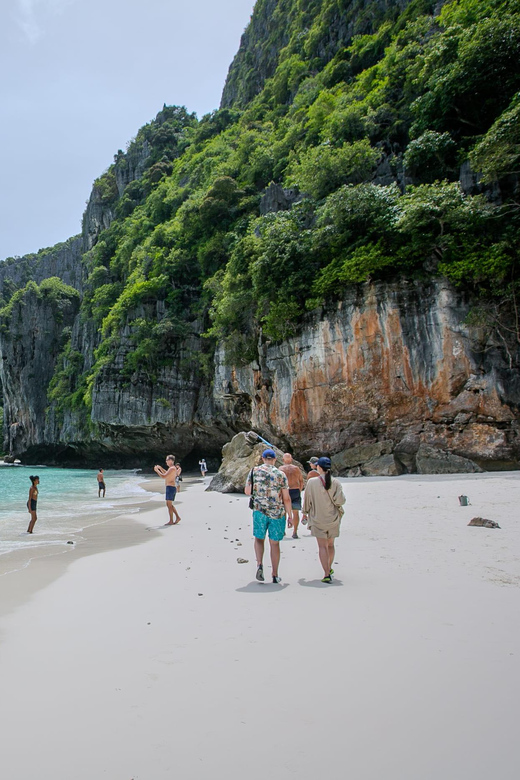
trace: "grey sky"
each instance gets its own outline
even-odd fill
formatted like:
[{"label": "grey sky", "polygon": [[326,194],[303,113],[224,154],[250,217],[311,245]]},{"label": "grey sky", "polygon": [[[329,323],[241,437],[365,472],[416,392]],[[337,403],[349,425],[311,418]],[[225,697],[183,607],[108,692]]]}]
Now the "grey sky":
[{"label": "grey sky", "polygon": [[109,166],[117,149],[123,149],[141,126],[152,119],[165,103],[183,105],[200,116],[218,107],[226,74],[254,6],[253,0],[41,0],[0,0],[0,254],[0,258],[26,254],[62,241],[79,232],[81,218],[93,180]]}]

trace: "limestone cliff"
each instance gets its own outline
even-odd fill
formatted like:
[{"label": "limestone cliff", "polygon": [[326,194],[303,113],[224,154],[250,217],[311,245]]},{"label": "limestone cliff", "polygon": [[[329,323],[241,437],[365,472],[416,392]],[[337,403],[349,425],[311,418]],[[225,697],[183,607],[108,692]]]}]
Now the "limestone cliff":
[{"label": "limestone cliff", "polygon": [[[267,79],[273,76],[280,61],[281,53],[285,59],[292,53],[297,54],[303,49],[306,54],[317,58],[321,67],[331,60],[338,51],[350,43],[354,35],[371,34],[385,19],[398,16],[413,0],[378,0],[369,4],[361,0],[339,3],[334,0],[304,0],[296,4],[291,0],[258,0],[250,23],[242,36],[239,49],[230,67],[222,95],[221,107],[245,107],[262,89]],[[436,4],[432,2],[431,9],[442,6],[442,2]],[[316,28],[310,36],[310,28],[314,22]]]},{"label": "limestone cliff", "polygon": [[[282,446],[290,446],[302,459],[317,452],[336,454],[363,444],[387,442],[386,455],[395,452],[405,470],[416,471],[415,455],[421,444],[447,450],[488,467],[498,464],[514,466],[520,459],[520,429],[518,419],[520,384],[517,371],[510,368],[498,345],[480,342],[482,335],[463,324],[470,304],[445,281],[427,284],[413,283],[367,285],[352,291],[336,309],[312,316],[300,335],[281,344],[263,345],[259,363],[241,369],[226,366],[223,352],[218,353],[215,370],[214,401],[223,416],[232,417],[236,403],[250,398],[250,426]],[[370,452],[365,460],[372,460],[375,454]]]},{"label": "limestone cliff", "polygon": [[81,260],[84,251],[83,236],[78,235],[62,243],[34,254],[16,258],[10,258],[4,262],[0,263],[0,297],[8,298],[15,290],[23,287],[31,280],[39,284],[45,279],[58,276],[65,283],[80,291],[83,289],[84,271]]},{"label": "limestone cliff", "polygon": [[4,399],[4,429],[6,450],[14,454],[25,453],[36,443],[42,445],[45,441],[46,413],[48,405],[48,387],[54,373],[57,358],[63,346],[64,329],[71,327],[78,312],[80,303],[79,295],[72,287],[43,284],[39,289],[34,283],[12,302],[9,313],[4,315],[0,324],[1,331],[0,348],[0,378],[2,383]]},{"label": "limestone cliff", "polygon": [[[520,460],[520,432],[518,418],[520,387],[518,372],[510,368],[498,345],[481,342],[482,334],[463,325],[470,304],[447,283],[441,281],[427,284],[415,282],[358,286],[337,307],[310,315],[300,335],[280,344],[261,344],[259,362],[240,367],[228,365],[222,348],[215,355],[213,382],[209,382],[183,363],[183,356],[197,348],[197,343],[185,343],[173,367],[164,368],[154,380],[136,372],[123,381],[120,372],[125,353],[132,348],[128,329],[122,336],[117,361],[98,376],[93,391],[90,427],[71,409],[61,415],[51,408],[46,417],[45,388],[52,374],[61,327],[56,324],[55,312],[47,302],[30,295],[24,303],[32,319],[22,319],[21,308],[13,311],[9,334],[2,337],[2,370],[10,451],[31,461],[40,458],[79,464],[109,454],[113,463],[142,465],[170,448],[181,457],[202,452],[216,458],[233,433],[252,428],[283,448],[291,448],[302,460],[315,453],[335,454],[338,471],[345,472],[391,455],[394,473],[417,470],[417,452],[421,446],[445,450],[489,468],[515,466]],[[75,344],[87,355],[94,350],[96,335],[75,324]],[[76,312],[74,301],[62,306],[62,324],[71,324]],[[377,468],[369,466],[365,473],[381,473]]]}]

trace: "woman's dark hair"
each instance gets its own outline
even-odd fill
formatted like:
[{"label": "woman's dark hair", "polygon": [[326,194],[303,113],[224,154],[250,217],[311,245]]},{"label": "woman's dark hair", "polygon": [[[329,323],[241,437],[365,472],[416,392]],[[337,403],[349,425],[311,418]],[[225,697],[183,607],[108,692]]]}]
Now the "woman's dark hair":
[{"label": "woman's dark hair", "polygon": [[332,482],[331,474],[329,469],[324,469],[325,473],[324,477],[326,490],[330,490],[330,489]]},{"label": "woman's dark hair", "polygon": [[35,475],[36,476],[31,476],[29,477],[33,485],[34,485],[35,481],[38,480],[39,480],[39,476]]}]

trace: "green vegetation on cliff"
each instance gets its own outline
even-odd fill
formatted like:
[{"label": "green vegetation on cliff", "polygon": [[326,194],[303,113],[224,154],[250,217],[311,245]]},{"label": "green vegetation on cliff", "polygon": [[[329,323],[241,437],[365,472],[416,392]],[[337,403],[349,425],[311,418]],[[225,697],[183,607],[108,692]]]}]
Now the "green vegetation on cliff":
[{"label": "green vegetation on cliff", "polygon": [[[137,372],[153,378],[161,368],[178,361],[189,333],[205,333],[204,350],[192,355],[190,370],[204,371],[216,342],[225,345],[228,359],[242,365],[255,357],[259,337],[278,340],[294,334],[306,312],[340,298],[348,286],[369,280],[443,275],[483,300],[481,323],[500,328],[507,338],[516,304],[520,223],[518,196],[520,169],[519,102],[520,80],[520,1],[458,0],[441,4],[424,0],[362,3],[336,0],[259,0],[224,93],[224,107],[198,121],[183,108],[165,107],[95,183],[98,200],[116,216],[85,258],[88,275],[82,307],[82,319],[94,322],[101,335],[94,365],[85,371],[79,356],[68,346],[51,394],[70,404],[87,404],[94,377],[120,355],[123,332],[126,346],[123,363],[116,364],[122,380]],[[285,188],[283,207],[272,205],[273,182]],[[459,182],[462,165],[467,175],[464,189]]]}]

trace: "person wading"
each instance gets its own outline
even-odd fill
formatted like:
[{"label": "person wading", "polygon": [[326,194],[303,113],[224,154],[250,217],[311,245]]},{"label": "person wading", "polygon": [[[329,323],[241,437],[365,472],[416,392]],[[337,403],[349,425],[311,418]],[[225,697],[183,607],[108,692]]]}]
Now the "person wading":
[{"label": "person wading", "polygon": [[255,540],[254,544],[257,566],[256,580],[264,582],[263,560],[266,534],[269,534],[270,549],[272,568],[272,583],[279,583],[281,579],[278,574],[280,555],[280,548],[279,543],[283,538],[285,531],[285,514],[291,517],[292,509],[287,478],[285,474],[275,467],[276,453],[268,447],[262,454],[262,464],[249,471],[244,493],[253,498],[253,533]]},{"label": "person wading", "polygon": [[31,484],[29,491],[29,495],[27,503],[28,512],[30,513],[30,520],[27,532],[32,535],[35,524],[37,521],[37,506],[38,494],[39,476],[30,476]]},{"label": "person wading", "polygon": [[97,475],[98,487],[98,497],[101,497],[101,492],[103,495],[105,498],[106,486],[104,479],[104,472],[102,468],[100,468]]}]

